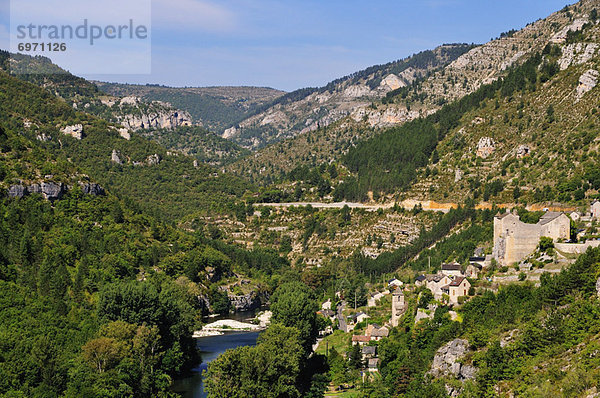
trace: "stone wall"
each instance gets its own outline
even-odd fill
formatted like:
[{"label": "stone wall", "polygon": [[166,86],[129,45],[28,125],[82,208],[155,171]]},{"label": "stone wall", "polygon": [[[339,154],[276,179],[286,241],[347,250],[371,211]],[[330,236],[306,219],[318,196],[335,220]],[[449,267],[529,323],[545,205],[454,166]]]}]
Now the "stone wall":
[{"label": "stone wall", "polygon": [[555,243],[555,248],[560,251],[565,253],[574,254],[581,254],[587,251],[588,248],[595,248],[600,247],[600,240],[596,240],[594,241],[588,241],[584,243],[575,243],[577,244],[569,243]]},{"label": "stone wall", "polygon": [[544,236],[552,238],[555,242],[561,239],[567,240],[570,236],[570,220],[566,215],[562,214],[558,215],[549,213],[542,218],[537,224],[527,224],[520,221],[519,216],[511,213],[500,216],[494,217],[494,240],[493,257],[502,265],[509,265],[516,262],[520,262],[534,251],[539,243],[540,238]]}]

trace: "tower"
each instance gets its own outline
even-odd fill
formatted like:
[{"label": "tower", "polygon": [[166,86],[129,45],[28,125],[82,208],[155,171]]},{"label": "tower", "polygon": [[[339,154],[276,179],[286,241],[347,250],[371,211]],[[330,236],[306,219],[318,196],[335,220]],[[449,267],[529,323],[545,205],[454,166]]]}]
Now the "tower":
[{"label": "tower", "polygon": [[392,327],[398,326],[399,320],[401,316],[405,310],[405,298],[402,290],[399,288],[393,292],[392,297],[392,316],[391,321]]}]

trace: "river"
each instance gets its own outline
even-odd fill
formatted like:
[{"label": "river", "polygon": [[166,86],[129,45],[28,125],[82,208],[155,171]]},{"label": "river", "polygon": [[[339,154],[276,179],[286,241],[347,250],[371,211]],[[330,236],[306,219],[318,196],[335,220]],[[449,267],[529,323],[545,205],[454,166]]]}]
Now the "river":
[{"label": "river", "polygon": [[[191,376],[181,379],[175,380],[172,387],[172,391],[179,393],[185,398],[202,398],[207,397],[203,387],[202,372],[207,369],[207,364],[216,358],[228,349],[244,346],[251,346],[255,345],[259,332],[227,332],[223,335],[197,338],[196,343],[202,358],[202,363],[191,369]],[[244,322],[247,322],[255,317],[256,312],[252,311],[250,312],[231,314],[227,316],[211,318],[206,321],[211,322],[221,319],[232,319]]]}]

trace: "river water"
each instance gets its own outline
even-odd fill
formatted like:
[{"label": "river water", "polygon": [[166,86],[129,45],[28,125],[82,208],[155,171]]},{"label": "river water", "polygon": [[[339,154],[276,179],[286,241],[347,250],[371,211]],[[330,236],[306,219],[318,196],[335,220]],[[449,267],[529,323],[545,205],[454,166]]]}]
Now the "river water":
[{"label": "river water", "polygon": [[[172,391],[179,393],[185,398],[205,398],[206,394],[203,387],[202,372],[207,369],[207,364],[216,358],[228,349],[244,346],[251,346],[255,345],[259,332],[227,332],[222,335],[197,338],[196,342],[202,358],[202,363],[191,369],[191,376],[181,379],[175,380],[173,384]],[[227,316],[207,319],[207,322],[212,322],[221,319],[233,319],[243,322],[247,322],[255,316],[256,312],[246,312],[233,314]]]}]

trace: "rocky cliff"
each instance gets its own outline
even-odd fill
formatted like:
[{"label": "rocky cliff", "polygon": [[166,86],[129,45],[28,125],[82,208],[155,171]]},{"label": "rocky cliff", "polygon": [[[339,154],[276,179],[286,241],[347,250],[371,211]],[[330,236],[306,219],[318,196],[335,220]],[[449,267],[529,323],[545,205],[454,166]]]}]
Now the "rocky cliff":
[{"label": "rocky cliff", "polygon": [[[224,131],[223,137],[233,140],[243,146],[255,149],[280,140],[313,131],[327,126],[347,116],[355,114],[357,118],[361,118],[360,113],[374,101],[378,101],[391,91],[403,88],[426,76],[433,70],[451,62],[471,48],[471,46],[461,44],[441,46],[431,51],[425,51],[406,59],[372,67],[337,80],[324,87],[316,89],[302,89],[279,98],[271,106]],[[376,120],[373,116],[373,124],[381,125],[403,121],[415,115],[408,112],[394,111]]]}]

